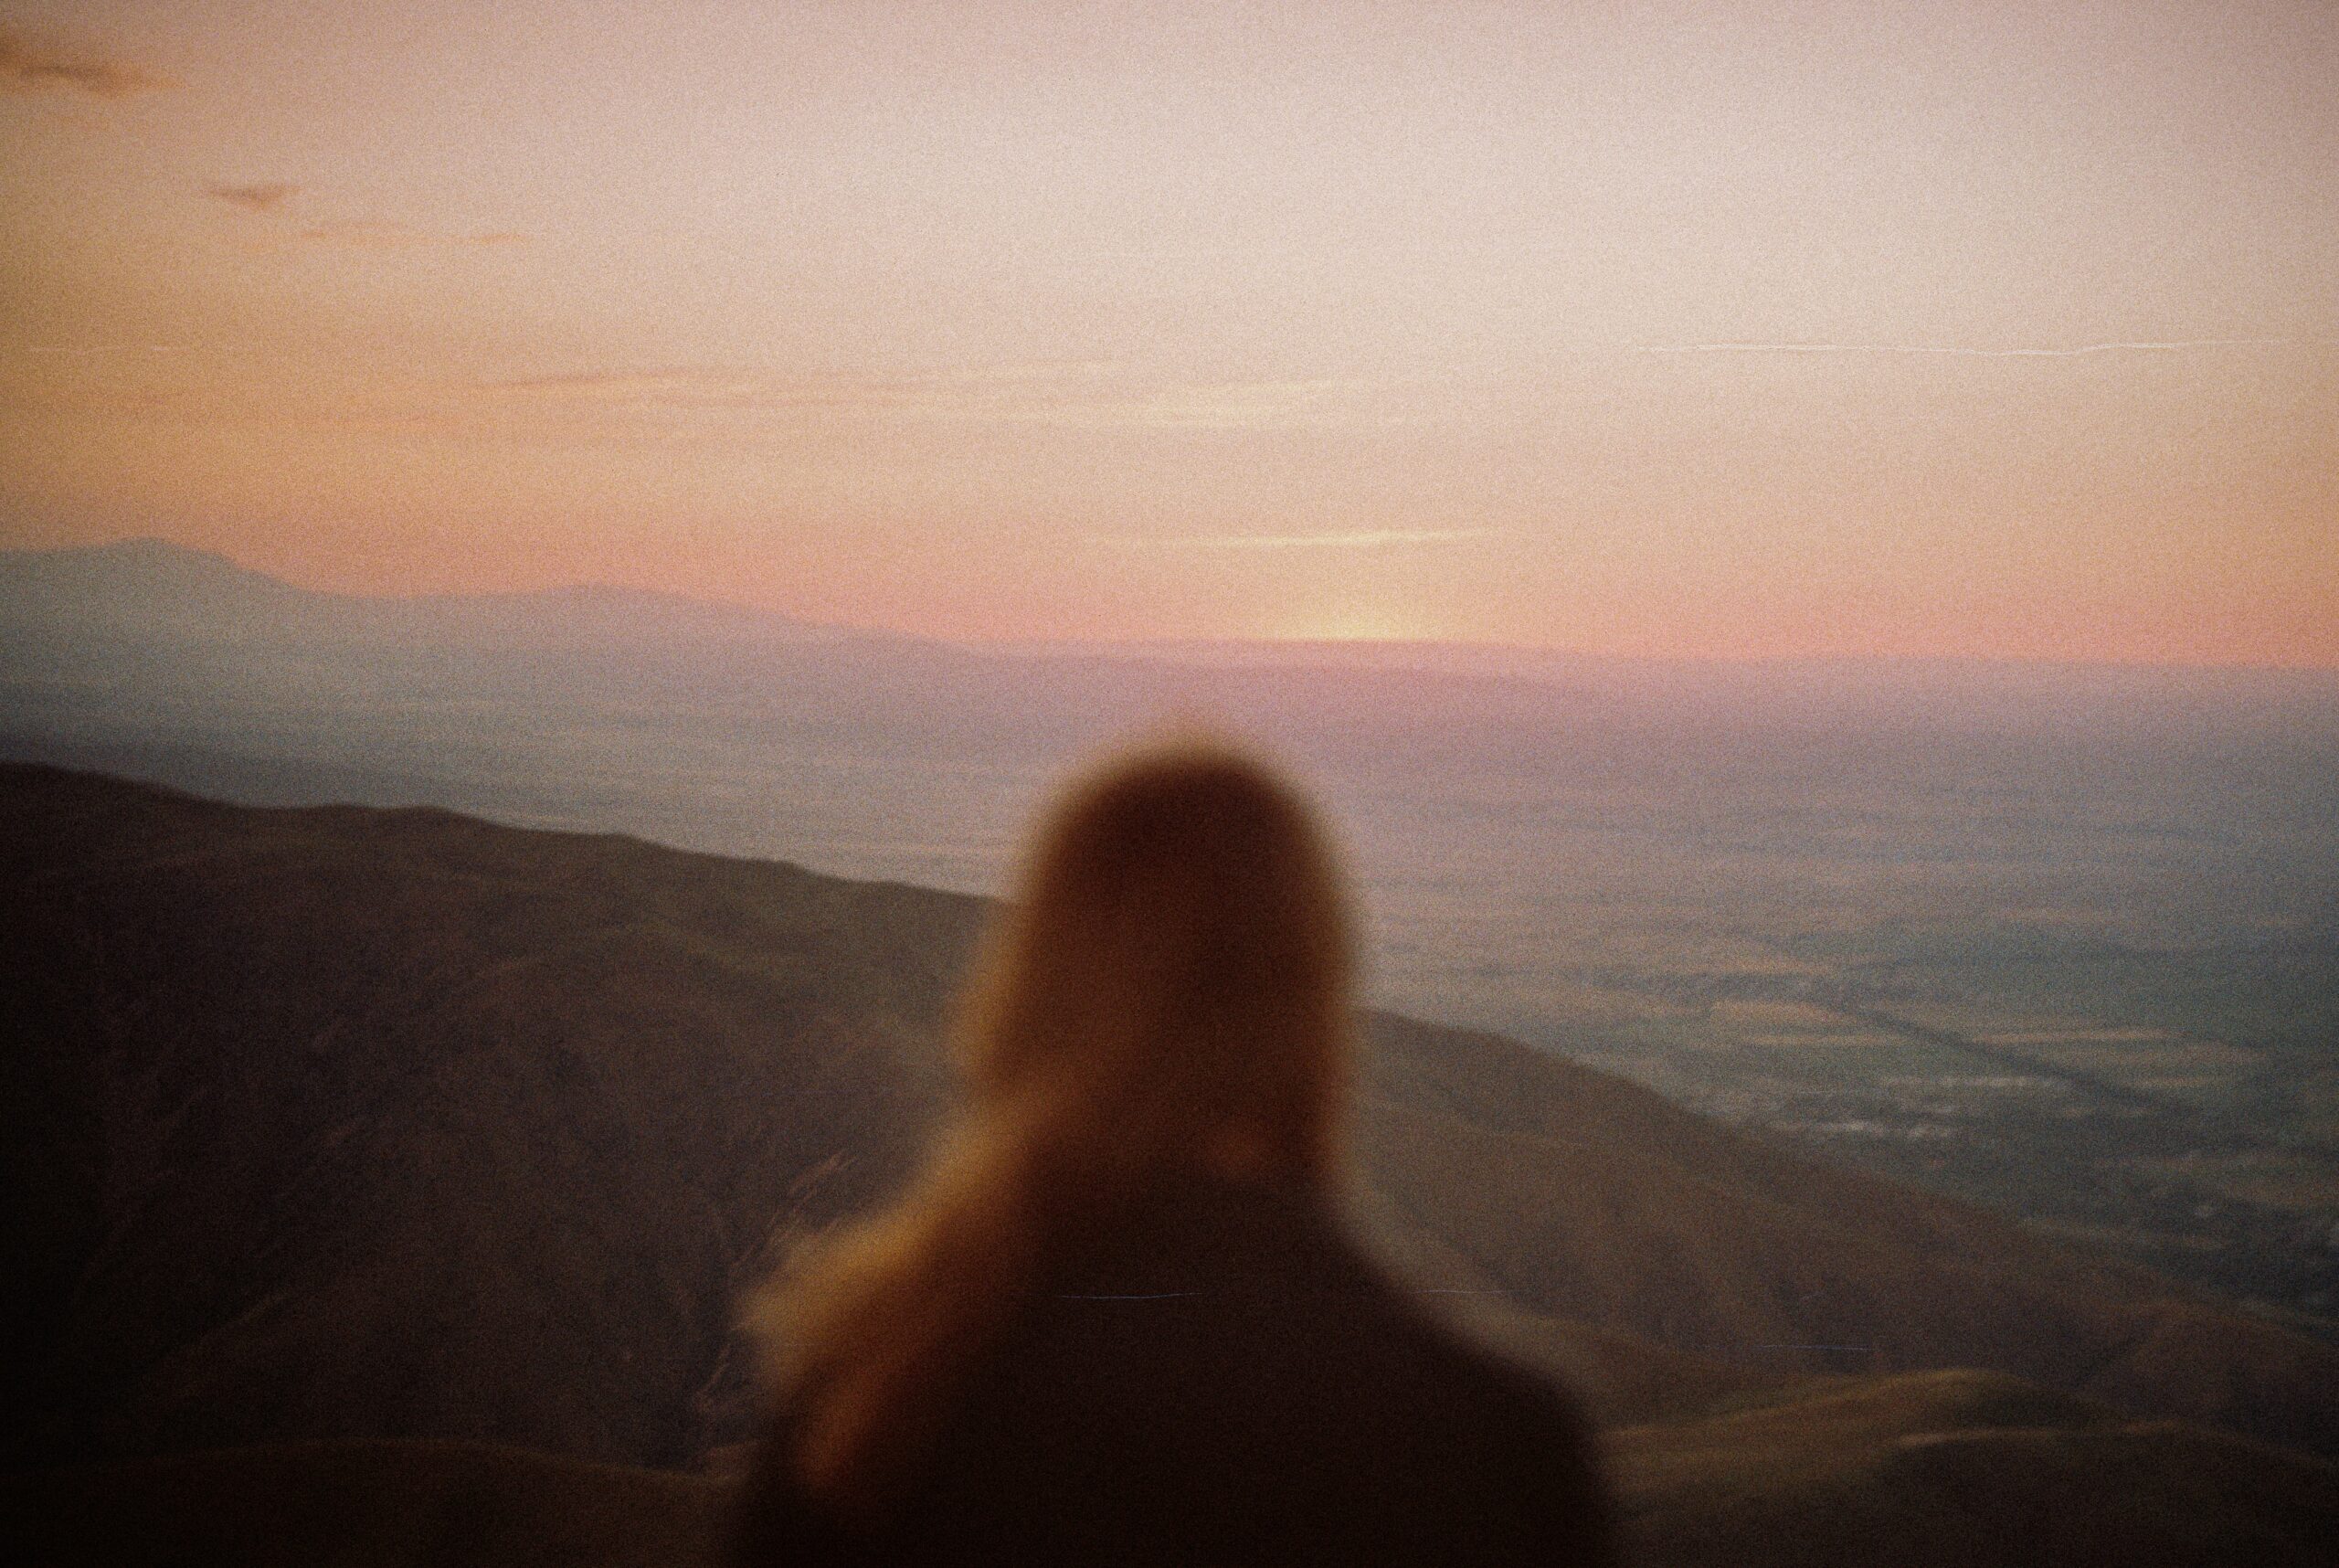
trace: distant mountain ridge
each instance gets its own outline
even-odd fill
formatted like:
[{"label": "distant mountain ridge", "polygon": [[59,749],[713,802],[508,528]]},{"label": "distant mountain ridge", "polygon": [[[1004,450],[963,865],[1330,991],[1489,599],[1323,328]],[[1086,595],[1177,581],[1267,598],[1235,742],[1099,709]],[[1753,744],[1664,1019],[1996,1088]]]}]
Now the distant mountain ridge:
[{"label": "distant mountain ridge", "polygon": [[0,623],[115,637],[207,635],[233,641],[295,642],[313,639],[447,643],[475,648],[535,649],[665,641],[717,643],[792,643],[880,635],[810,624],[771,611],[654,590],[599,585],[516,591],[403,596],[351,595],[299,588],[213,552],[149,538],[45,550],[0,552]]},{"label": "distant mountain ridge", "polygon": [[[664,849],[619,836],[525,832],[434,810],[249,810],[53,768],[0,768],[0,861],[12,927],[0,948],[0,1031],[24,1044],[0,1061],[11,1199],[5,1286],[26,1333],[8,1351],[17,1456],[96,1458],[291,1438],[461,1437],[512,1443],[597,1459],[675,1464],[738,1437],[746,1408],[735,1300],[788,1233],[852,1212],[899,1179],[949,1090],[937,1032],[984,908],[978,899]],[[1381,1246],[1511,1347],[1571,1378],[1609,1422],[1643,1420],[1815,1373],[1987,1366],[2148,1414],[2211,1422],[2302,1447],[2339,1448],[2339,1351],[2210,1306],[2140,1270],[2055,1249],[1991,1214],[1807,1160],[1675,1108],[1646,1091],[1499,1039],[1375,1017],[1359,1121],[1359,1215]]]},{"label": "distant mountain ridge", "polygon": [[249,635],[240,617],[282,618],[278,635],[460,641],[483,647],[542,641],[584,646],[604,639],[781,644],[842,641],[945,647],[984,659],[1064,664],[1152,665],[1238,678],[1244,673],[1399,674],[1472,690],[1513,685],[1569,693],[1579,703],[1643,700],[1718,711],[1750,701],[1874,718],[1879,692],[1894,702],[1942,699],[1972,719],[2009,718],[2044,704],[2049,712],[2116,702],[2276,705],[2339,694],[2339,669],[2230,666],[2140,666],[1921,657],[1709,658],[1598,654],[1457,641],[1152,638],[947,643],[879,629],[804,621],[778,611],[677,592],[596,583],[524,589],[408,595],[356,594],[300,588],[220,554],[150,536],[79,546],[0,550],[0,622],[78,628],[89,635],[149,631]]},{"label": "distant mountain ridge", "polygon": [[[2078,812],[2101,834],[2146,827],[2203,844],[2242,819],[2249,834],[2214,874],[2244,876],[2261,899],[2287,896],[2264,866],[2322,853],[2330,758],[2339,747],[2339,672],[2057,670],[2029,666],[1595,661],[1424,644],[1355,649],[1176,644],[1056,645],[1010,652],[802,624],[763,611],[611,588],[402,599],[311,592],[182,546],[148,542],[0,554],[0,757],[103,768],[259,803],[431,803],[537,827],[617,827],[697,849],[804,859],[836,872],[989,891],[1024,805],[1067,758],[1150,722],[1195,716],[1260,741],[1326,786],[1328,803],[1411,882],[1442,879],[1451,850],[1414,851],[1433,832],[1507,811],[1548,860],[1611,857],[1626,832],[1703,839],[1700,853],[1825,854],[1879,842],[1897,858],[2003,857],[2007,821],[1939,818],[1942,802],[1987,800],[2011,809],[2021,842],[2064,842]],[[1857,842],[1829,837],[1812,812],[1855,800],[1872,810]],[[1466,966],[1444,954],[1415,982],[1442,994]],[[1512,899],[1541,897],[1555,879],[1534,876],[1502,891]],[[1523,1029],[1491,987],[1485,1021]]]}]

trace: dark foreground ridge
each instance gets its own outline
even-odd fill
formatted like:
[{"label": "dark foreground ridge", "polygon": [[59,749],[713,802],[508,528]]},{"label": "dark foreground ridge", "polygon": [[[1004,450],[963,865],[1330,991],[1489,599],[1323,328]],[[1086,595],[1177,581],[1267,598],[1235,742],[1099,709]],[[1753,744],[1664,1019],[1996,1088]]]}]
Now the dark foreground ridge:
[{"label": "dark foreground ridge", "polygon": [[709,1561],[720,1542],[723,1490],[704,1477],[603,1465],[475,1443],[387,1440],[292,1445],[212,1451],[0,1479],[0,1509],[24,1528],[9,1531],[23,1562],[125,1568],[200,1563],[254,1568],[309,1568],[321,1563],[493,1565],[497,1568],[654,1568]]},{"label": "dark foreground ridge", "polygon": [[[1646,1568],[1846,1568],[1885,1562],[1910,1568],[2309,1568],[2324,1563],[2339,1518],[2339,1467],[2180,1424],[2127,1424],[2101,1412],[2045,1409],[2036,1389],[1983,1373],[1929,1373],[1812,1388],[1744,1410],[1622,1429],[1611,1436],[1613,1477],[1627,1519],[1628,1561]],[[26,1560],[60,1568],[153,1568],[197,1563],[222,1568],[304,1568],[319,1563],[364,1563],[380,1568],[660,1568],[713,1561],[725,1528],[726,1487],[708,1477],[606,1466],[487,1445],[404,1440],[295,1445],[226,1450],[0,1478],[0,1512]]]},{"label": "dark foreground ridge", "polygon": [[[735,1302],[791,1228],[823,1224],[878,1197],[903,1172],[947,1092],[938,1022],[983,912],[978,900],[597,836],[519,832],[435,810],[247,810],[51,768],[0,768],[0,860],[9,925],[0,952],[9,1290],[21,1324],[5,1368],[13,1467],[133,1464],[16,1483],[11,1510],[38,1499],[53,1527],[171,1533],[213,1465],[259,1497],[246,1518],[358,1529],[371,1507],[295,1504],[337,1488],[450,1487],[496,1519],[558,1510],[573,1460],[686,1467],[745,1435],[748,1402]],[[2053,1247],[1984,1212],[1825,1166],[1680,1111],[1644,1090],[1497,1038],[1375,1018],[1359,1129],[1359,1216],[1381,1247],[1462,1317],[1576,1385],[1604,1425],[1635,1534],[1659,1562],[1857,1562],[1904,1524],[1959,1551],[1896,1542],[1895,1562],[2097,1561],[1989,1554],[2158,1520],[2120,1561],[2268,1562],[2338,1523],[2329,1466],[2177,1420],[2327,1453],[2339,1446],[2339,1351],[2207,1303],[2143,1270]],[[625,1492],[641,1531],[689,1530],[704,1487],[666,1475]],[[488,1526],[469,1557],[397,1537],[378,1561],[534,1562]],[[385,1446],[398,1439],[464,1439],[543,1452]],[[150,1462],[151,1456],[300,1443],[333,1445]],[[2249,1556],[2149,1552],[2214,1538]]]}]

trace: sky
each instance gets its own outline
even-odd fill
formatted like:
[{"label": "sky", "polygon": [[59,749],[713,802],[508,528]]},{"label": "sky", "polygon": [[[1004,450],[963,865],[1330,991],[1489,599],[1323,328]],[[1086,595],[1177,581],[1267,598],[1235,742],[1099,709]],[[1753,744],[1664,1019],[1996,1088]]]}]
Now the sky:
[{"label": "sky", "polygon": [[0,4],[0,546],[162,535],[319,588],[395,594],[620,582],[955,639],[1413,637],[1670,656],[1889,655],[2339,666],[2339,5],[2289,4]]}]

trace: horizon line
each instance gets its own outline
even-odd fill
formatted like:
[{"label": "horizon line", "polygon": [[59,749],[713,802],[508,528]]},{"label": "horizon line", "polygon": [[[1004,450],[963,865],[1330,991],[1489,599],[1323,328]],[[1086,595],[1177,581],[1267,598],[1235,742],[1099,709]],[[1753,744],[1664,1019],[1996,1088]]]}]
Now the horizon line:
[{"label": "horizon line", "polygon": [[815,620],[766,605],[677,589],[598,579],[581,579],[522,588],[382,592],[311,587],[239,560],[224,551],[145,534],[65,545],[0,545],[0,562],[13,556],[88,554],[143,546],[217,561],[297,592],[364,601],[408,603],[523,598],[594,591],[622,593],[764,617],[805,630],[915,641],[998,656],[1035,656],[1057,650],[1092,654],[1111,650],[1240,649],[1307,649],[1456,650],[1489,654],[1641,665],[1763,666],[1882,664],[1952,664],[2053,669],[2339,674],[2339,660],[2324,662],[2232,660],[2155,660],[1964,652],[1786,652],[1741,653],[1619,652],[1463,637],[1345,637],[1334,635],[1163,633],[1121,635],[939,635],[888,624]]}]

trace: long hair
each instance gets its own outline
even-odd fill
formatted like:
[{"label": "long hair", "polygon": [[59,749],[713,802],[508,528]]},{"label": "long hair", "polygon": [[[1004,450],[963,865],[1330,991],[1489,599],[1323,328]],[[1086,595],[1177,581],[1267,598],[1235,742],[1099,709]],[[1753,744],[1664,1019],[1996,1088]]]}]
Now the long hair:
[{"label": "long hair", "polygon": [[1324,1188],[1337,1169],[1350,1056],[1350,930],[1331,857],[1306,803],[1262,765],[1216,742],[1160,744],[1106,763],[1076,780],[1038,832],[1014,902],[996,918],[955,1021],[953,1041],[967,1084],[961,1113],[923,1172],[892,1210],[803,1255],[767,1294],[757,1319],[772,1351],[785,1418],[778,1433],[798,1485],[845,1513],[880,1509],[935,1432],[965,1377],[1045,1274],[1104,1232],[1165,1173],[1210,1167]]}]

